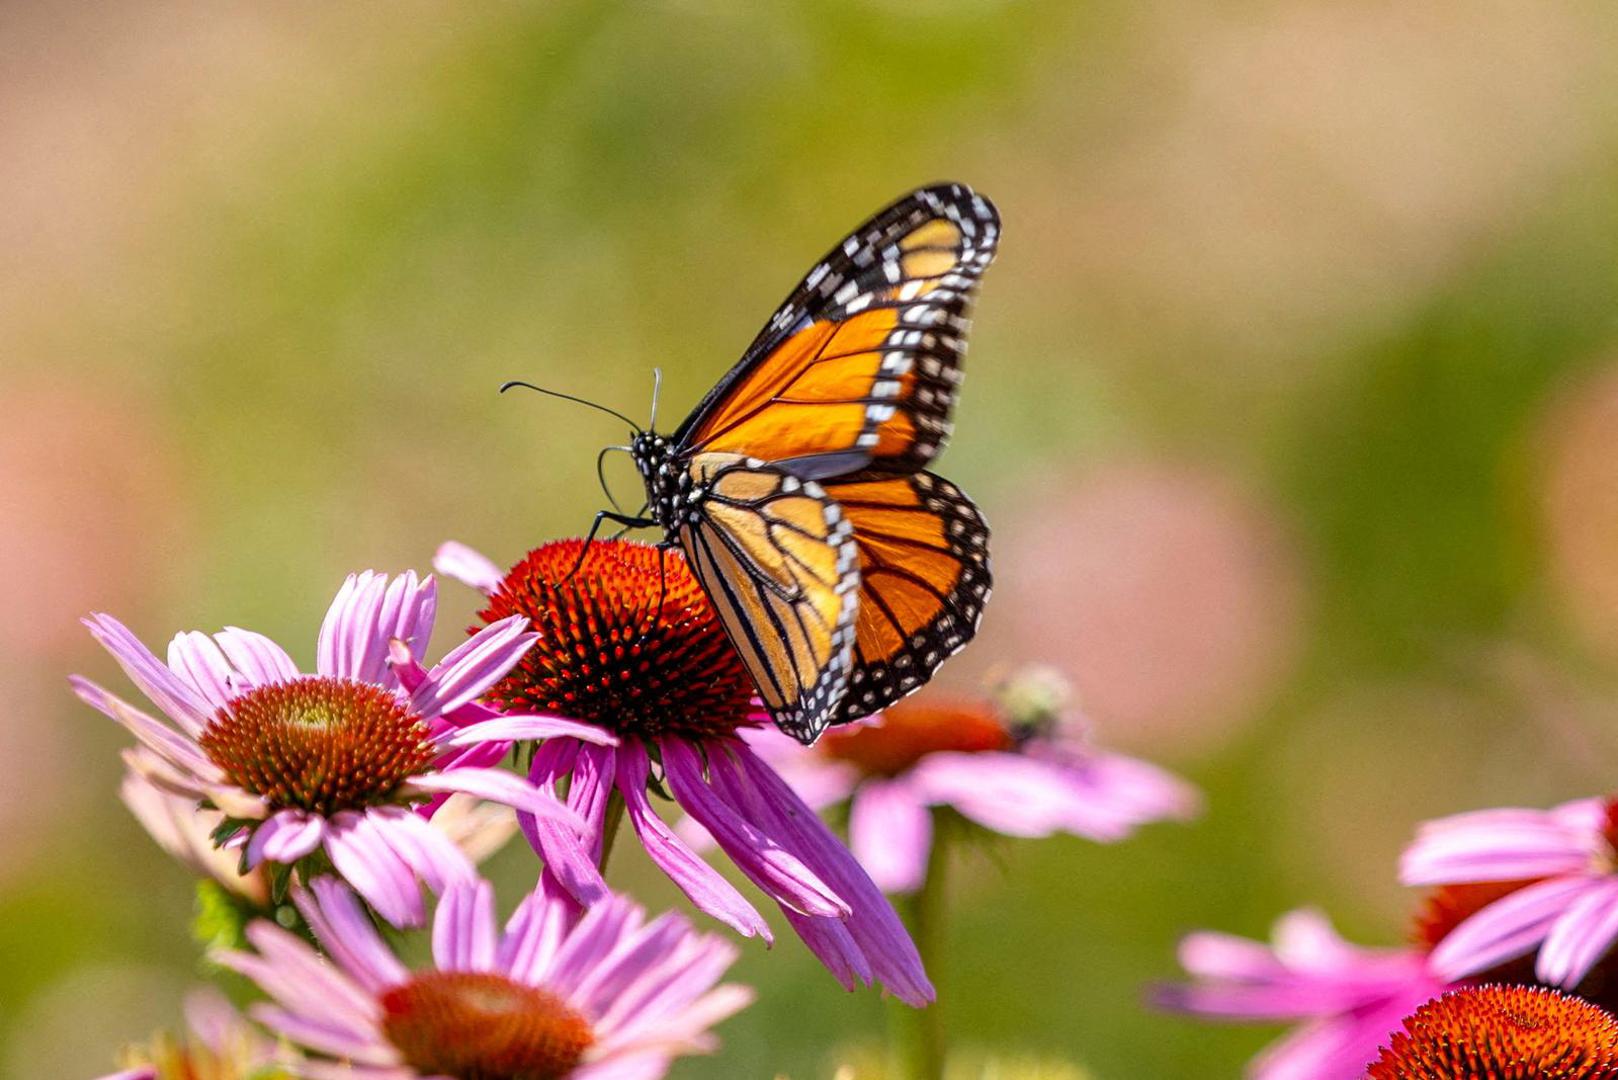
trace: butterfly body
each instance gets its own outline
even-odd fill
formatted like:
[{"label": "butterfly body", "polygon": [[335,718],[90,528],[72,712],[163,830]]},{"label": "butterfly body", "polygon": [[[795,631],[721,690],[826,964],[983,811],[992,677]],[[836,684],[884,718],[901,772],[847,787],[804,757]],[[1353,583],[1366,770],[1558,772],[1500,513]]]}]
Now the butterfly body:
[{"label": "butterfly body", "polygon": [[607,516],[631,525],[657,525],[669,546],[679,546],[714,604],[777,725],[800,741],[812,742],[827,725],[858,720],[922,686],[938,666],[972,637],[989,592],[988,529],[976,507],[956,486],[925,469],[946,442],[961,375],[970,302],[998,243],[999,218],[991,204],[961,184],[920,189],[875,216],[814,267],[735,366],[672,435],[639,432],[628,447],[646,487],[646,517]]}]

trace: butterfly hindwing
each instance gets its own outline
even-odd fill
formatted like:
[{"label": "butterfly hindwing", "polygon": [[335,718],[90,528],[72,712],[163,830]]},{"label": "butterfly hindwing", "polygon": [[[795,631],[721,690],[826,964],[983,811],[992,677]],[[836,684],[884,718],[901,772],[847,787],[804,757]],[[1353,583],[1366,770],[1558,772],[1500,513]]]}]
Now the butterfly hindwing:
[{"label": "butterfly hindwing", "polygon": [[700,493],[695,512],[679,529],[679,539],[692,569],[707,592],[777,724],[796,738],[809,743],[830,723],[848,688],[859,596],[859,558],[849,522],[819,484],[790,475],[743,455],[708,453],[695,455],[689,462],[693,485]]},{"label": "butterfly hindwing", "polygon": [[973,637],[991,588],[987,524],[972,501],[949,481],[925,471],[907,477],[866,473],[824,485],[852,527],[859,554],[861,584],[856,625],[856,640],[848,689],[831,723],[847,723],[882,709],[924,685],[939,666]]},{"label": "butterfly hindwing", "polygon": [[981,274],[995,255],[1000,229],[995,207],[963,184],[921,189],[876,215],[816,265],[776,313],[740,361],[673,436],[682,452],[723,451],[757,457],[801,478],[820,479],[871,468],[910,473],[932,461],[948,437],[959,386],[970,309]]}]

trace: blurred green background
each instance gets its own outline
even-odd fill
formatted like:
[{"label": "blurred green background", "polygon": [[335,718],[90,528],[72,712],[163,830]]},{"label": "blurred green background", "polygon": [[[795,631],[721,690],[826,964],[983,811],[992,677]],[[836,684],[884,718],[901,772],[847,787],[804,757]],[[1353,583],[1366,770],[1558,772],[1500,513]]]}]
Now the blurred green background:
[{"label": "blurred green background", "polygon": [[[1610,4],[1355,0],[735,3],[224,5],[164,0],[17,2],[0,7],[0,444],[0,754],[0,1076],[93,1076],[125,1041],[173,1019],[194,967],[188,878],[145,838],[114,797],[122,735],[65,692],[70,670],[124,685],[75,621],[90,609],[113,611],[154,644],[185,627],[252,626],[311,658],[317,622],[344,572],[419,567],[451,536],[510,560],[542,539],[580,532],[599,503],[591,459],[623,433],[605,417],[560,402],[495,396],[502,379],[524,377],[645,415],[654,364],[666,369],[665,416],[694,404],[818,255],[886,200],[936,178],[966,180],[999,202],[1006,241],[982,293],[956,441],[942,463],[995,522],[998,589],[979,642],[943,681],[968,687],[997,664],[1042,658],[1075,676],[1103,740],[1179,768],[1207,790],[1206,817],[1105,849],[1076,840],[1002,844],[963,860],[942,1010],[961,1044],[1081,1061],[1100,1079],[1233,1076],[1269,1032],[1207,1029],[1143,1009],[1143,986],[1173,974],[1174,939],[1200,925],[1259,935],[1285,907],[1317,903],[1366,943],[1398,943],[1411,901],[1392,881],[1395,854],[1418,818],[1492,803],[1541,803],[1610,790],[1618,739],[1618,13]],[[675,1075],[823,1080],[843,1047],[881,1034],[877,995],[843,995],[789,934],[770,954],[750,943],[738,973],[761,1001],[724,1028],[725,1052]],[[656,907],[678,899],[644,862],[624,858],[617,879]],[[449,586],[438,644],[452,640],[473,599]],[[523,851],[507,850],[495,871],[514,890],[532,875]]]}]

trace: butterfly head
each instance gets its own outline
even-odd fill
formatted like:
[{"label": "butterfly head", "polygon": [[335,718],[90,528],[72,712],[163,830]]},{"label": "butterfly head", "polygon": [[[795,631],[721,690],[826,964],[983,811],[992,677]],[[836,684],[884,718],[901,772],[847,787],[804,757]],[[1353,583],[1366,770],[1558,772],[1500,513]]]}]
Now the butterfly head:
[{"label": "butterfly head", "polygon": [[693,484],[690,472],[679,464],[670,441],[664,436],[648,430],[634,435],[629,444],[631,458],[642,477],[646,489],[648,513],[660,525],[672,534],[684,519],[693,515],[700,493]]}]

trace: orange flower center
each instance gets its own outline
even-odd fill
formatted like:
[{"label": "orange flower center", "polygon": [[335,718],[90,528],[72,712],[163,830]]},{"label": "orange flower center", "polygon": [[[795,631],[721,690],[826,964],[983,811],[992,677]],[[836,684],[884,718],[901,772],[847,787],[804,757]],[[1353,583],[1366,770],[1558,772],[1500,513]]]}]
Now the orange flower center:
[{"label": "orange flower center", "polygon": [[1589,1003],[1542,988],[1491,986],[1455,991],[1422,1006],[1404,1024],[1367,1073],[1367,1080],[1613,1080],[1618,1077],[1618,1020]]},{"label": "orange flower center", "polygon": [[506,576],[479,616],[489,623],[516,613],[529,617],[540,638],[519,663],[488,695],[508,711],[538,711],[582,719],[626,736],[679,735],[697,737],[728,734],[748,722],[755,688],[707,597],[679,551],[626,541],[595,540],[579,564],[580,540],[566,540],[536,548]]},{"label": "orange flower center", "polygon": [[908,770],[927,755],[940,752],[982,752],[1010,750],[1016,743],[992,706],[985,703],[961,702],[930,704],[910,699],[886,709],[881,723],[849,729],[832,729],[824,735],[817,748],[832,759],[847,762],[869,775],[891,777]]},{"label": "orange flower center", "polygon": [[235,786],[266,799],[274,809],[297,808],[327,816],[342,810],[359,809],[397,801],[400,783],[428,770],[435,756],[425,724],[396,693],[376,685],[331,677],[311,676],[256,688],[222,708],[198,739],[201,748]]},{"label": "orange flower center", "polygon": [[417,974],[411,981],[386,992],[381,999],[384,1033],[408,1064],[422,1075],[451,1077],[457,1080],[556,1080],[572,1071],[595,1040],[590,1023],[555,994],[490,973],[428,971]]}]

